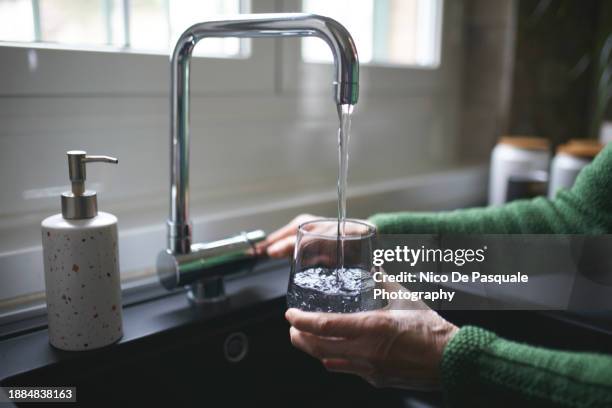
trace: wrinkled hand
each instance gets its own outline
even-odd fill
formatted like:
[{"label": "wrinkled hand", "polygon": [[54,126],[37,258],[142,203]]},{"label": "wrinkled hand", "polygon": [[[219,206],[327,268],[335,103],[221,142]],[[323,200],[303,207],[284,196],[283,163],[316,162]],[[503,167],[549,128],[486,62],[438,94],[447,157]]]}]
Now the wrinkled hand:
[{"label": "wrinkled hand", "polygon": [[[293,219],[286,225],[269,235],[264,241],[257,244],[256,247],[257,253],[261,255],[266,254],[273,258],[284,258],[292,255],[296,244],[297,234],[300,225],[313,220],[323,219],[324,217],[307,214],[301,214]],[[313,225],[308,231],[319,235],[328,236],[333,236],[338,233],[335,225],[330,223],[322,223],[324,224]],[[358,233],[361,229],[352,227],[347,224],[345,232],[350,235],[352,233]]]},{"label": "wrinkled hand", "polygon": [[459,328],[445,320],[432,310],[380,310],[348,314],[321,313],[305,312],[295,309],[289,309],[286,313],[286,318],[291,324],[290,335],[292,344],[321,361],[328,370],[359,375],[376,387],[394,387],[424,390],[437,389],[440,384],[440,365],[444,348]]},{"label": "wrinkled hand", "polygon": [[264,241],[257,244],[256,249],[259,254],[266,254],[273,258],[284,258],[292,255],[296,242],[296,235],[300,225],[306,222],[321,218],[310,214],[302,214],[293,219],[288,224],[269,235]]}]

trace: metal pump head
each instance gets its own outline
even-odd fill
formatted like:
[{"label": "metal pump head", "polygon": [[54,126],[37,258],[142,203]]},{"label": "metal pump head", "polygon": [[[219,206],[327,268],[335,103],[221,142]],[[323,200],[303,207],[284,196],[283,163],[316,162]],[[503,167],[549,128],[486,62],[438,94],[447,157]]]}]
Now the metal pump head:
[{"label": "metal pump head", "polygon": [[87,155],[85,151],[75,150],[67,151],[68,161],[69,176],[71,183],[71,191],[65,192],[61,195],[62,214],[65,219],[82,219],[93,218],[98,214],[97,203],[97,195],[95,191],[85,189],[86,171],[86,163],[91,162],[100,162],[118,164],[118,159],[109,156],[91,155]]}]

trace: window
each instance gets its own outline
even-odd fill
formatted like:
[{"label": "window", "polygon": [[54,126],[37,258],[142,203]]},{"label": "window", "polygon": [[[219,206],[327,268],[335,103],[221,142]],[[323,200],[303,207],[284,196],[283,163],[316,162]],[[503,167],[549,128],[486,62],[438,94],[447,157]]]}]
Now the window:
[{"label": "window", "polygon": [[[168,53],[178,37],[185,29],[194,23],[224,15],[248,12],[248,0],[102,0],[0,0],[0,41],[53,43],[68,47],[72,46],[99,47],[107,46],[129,50]],[[249,53],[249,43],[247,39],[225,38],[213,38],[198,44],[194,54],[201,56],[214,57],[247,57]]]},{"label": "window", "polygon": [[32,2],[29,0],[0,0],[0,39],[6,41],[34,41],[35,37],[34,32],[35,32],[32,7]]},{"label": "window", "polygon": [[[440,60],[440,38],[442,7],[442,0],[303,0],[303,11],[330,16],[345,25],[352,34],[357,46],[361,63],[403,65],[430,67],[438,67]],[[307,38],[302,41],[302,58],[308,62],[331,62],[332,58],[329,48],[317,39]]]}]

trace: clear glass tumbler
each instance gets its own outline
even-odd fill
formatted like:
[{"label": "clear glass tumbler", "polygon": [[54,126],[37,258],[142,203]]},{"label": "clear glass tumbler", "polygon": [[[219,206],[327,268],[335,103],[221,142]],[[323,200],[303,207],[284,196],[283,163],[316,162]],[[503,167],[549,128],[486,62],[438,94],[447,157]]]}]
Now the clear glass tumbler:
[{"label": "clear glass tumbler", "polygon": [[374,300],[375,283],[373,279],[372,251],[375,245],[376,231],[374,226],[364,221],[349,219],[345,220],[343,235],[339,234],[338,219],[320,219],[304,223],[299,227],[292,265],[287,298],[288,307],[292,307],[307,311],[347,313],[377,309],[383,306],[380,302]]}]

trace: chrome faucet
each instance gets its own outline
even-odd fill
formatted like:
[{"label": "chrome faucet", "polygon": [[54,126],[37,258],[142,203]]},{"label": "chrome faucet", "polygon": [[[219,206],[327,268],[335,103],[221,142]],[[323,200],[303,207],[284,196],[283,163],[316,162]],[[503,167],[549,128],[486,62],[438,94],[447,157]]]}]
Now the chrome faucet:
[{"label": "chrome faucet", "polygon": [[[338,22],[330,18],[312,14],[289,13],[285,14],[262,14],[240,15],[224,20],[198,23],[187,29],[178,39],[171,57],[171,108],[170,113],[171,147],[170,214],[167,223],[167,249],[158,256],[158,273],[161,281],[168,289],[193,283],[189,296],[192,301],[203,302],[224,298],[223,275],[229,270],[228,265],[251,260],[255,255],[254,244],[266,237],[262,231],[246,233],[230,239],[208,244],[192,244],[192,226],[189,216],[189,182],[190,62],[195,45],[201,40],[210,37],[232,37],[247,38],[270,37],[318,37],[325,41],[332,51],[334,62],[333,96],[337,105],[354,104],[358,101],[358,87],[359,65],[357,51],[350,33]],[[221,263],[225,266],[225,271],[218,270]],[[221,258],[230,262],[219,262]]]}]

